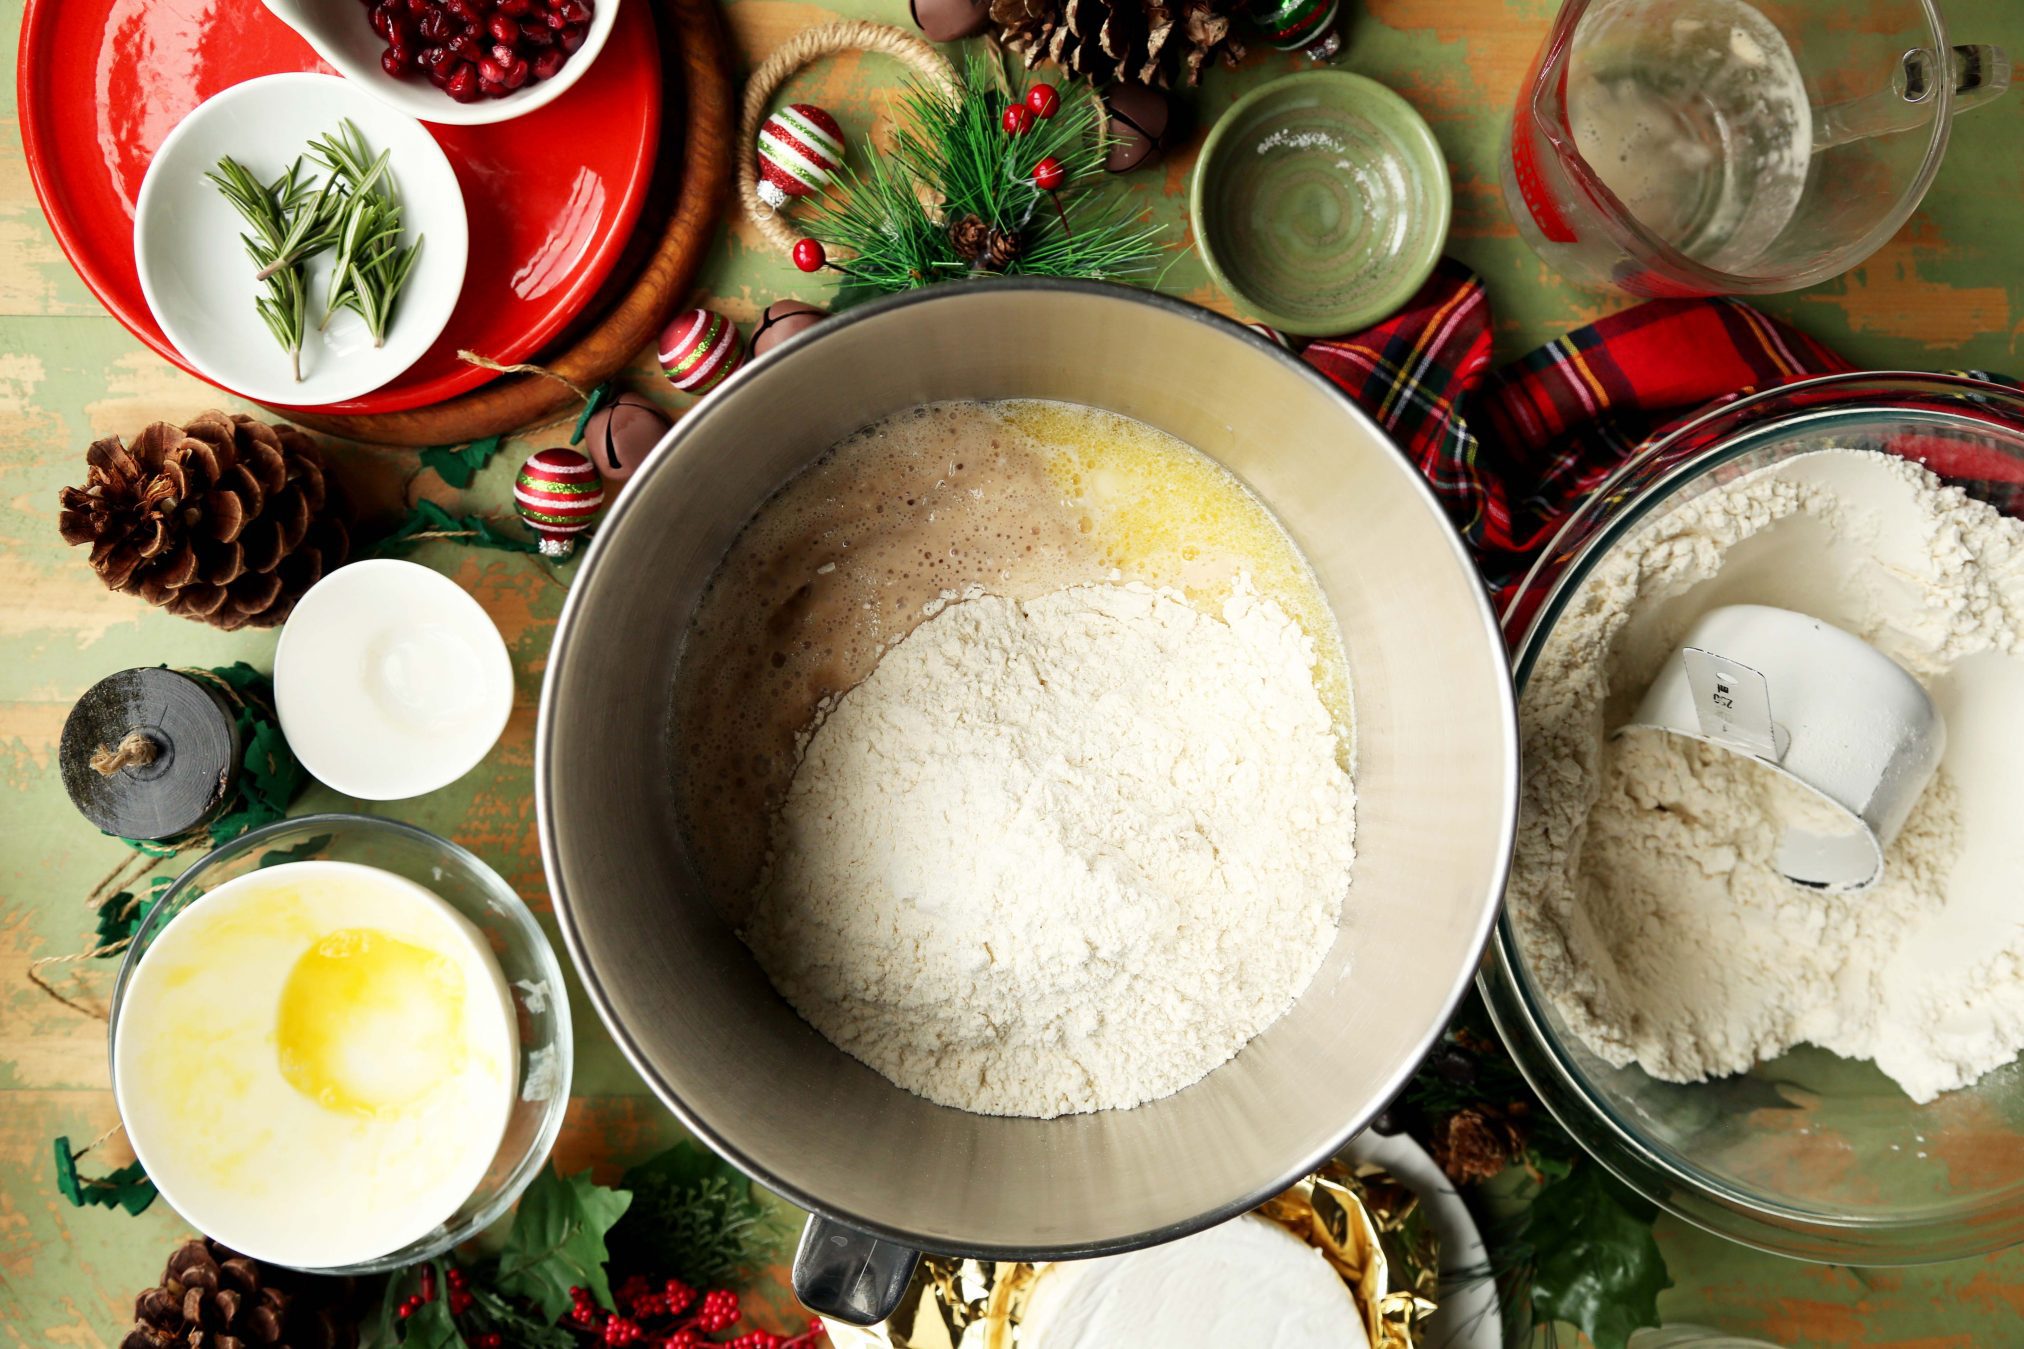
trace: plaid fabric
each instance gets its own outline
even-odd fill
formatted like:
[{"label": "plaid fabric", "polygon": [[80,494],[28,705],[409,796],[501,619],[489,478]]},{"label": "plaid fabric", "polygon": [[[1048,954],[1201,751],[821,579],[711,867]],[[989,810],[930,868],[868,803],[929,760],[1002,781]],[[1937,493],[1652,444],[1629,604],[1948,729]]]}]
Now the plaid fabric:
[{"label": "plaid fabric", "polygon": [[1445,259],[1419,293],[1393,318],[1360,334],[1310,343],[1303,357],[1359,402],[1417,462],[1470,545],[1487,580],[1500,591],[1518,578],[1572,508],[1634,450],[1683,419],[1708,407],[1775,384],[1854,368],[1821,344],[1737,301],[1725,299],[1649,301],[1572,332],[1497,371],[1490,370],[1490,316],[1483,283],[1472,271]]}]

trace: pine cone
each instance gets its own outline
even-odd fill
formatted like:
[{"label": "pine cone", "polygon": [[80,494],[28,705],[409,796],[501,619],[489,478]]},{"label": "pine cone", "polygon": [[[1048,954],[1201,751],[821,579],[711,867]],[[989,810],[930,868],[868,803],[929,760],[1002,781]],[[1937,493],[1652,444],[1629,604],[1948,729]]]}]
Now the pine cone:
[{"label": "pine cone", "polygon": [[207,1239],[192,1237],[170,1254],[160,1286],[143,1291],[136,1300],[136,1323],[122,1342],[121,1349],[166,1349],[171,1345],[193,1349],[353,1349],[359,1344],[358,1321],[363,1307],[357,1281],[268,1269]]},{"label": "pine cone", "polygon": [[1205,63],[1216,57],[1233,66],[1244,57],[1244,47],[1232,37],[1233,17],[1240,9],[1240,0],[992,0],[990,14],[1002,46],[1022,55],[1028,68],[1043,60],[1098,81],[1122,80],[1166,88],[1178,83],[1195,86]]},{"label": "pine cone", "polygon": [[1492,1108],[1466,1107],[1434,1125],[1430,1153],[1446,1175],[1457,1184],[1491,1179],[1507,1168],[1523,1148],[1527,1139],[1521,1122]]},{"label": "pine cone", "polygon": [[975,262],[983,253],[991,233],[990,227],[977,214],[969,214],[950,224],[949,231],[952,246],[957,255],[966,261]]},{"label": "pine cone", "polygon": [[293,427],[210,410],[181,427],[159,422],[145,428],[129,449],[117,436],[98,441],[87,450],[87,484],[61,490],[59,528],[67,543],[91,545],[90,563],[110,589],[131,593],[179,615],[227,629],[280,624],[303,592],[347,557],[349,538],[326,489],[320,454],[308,436]]}]

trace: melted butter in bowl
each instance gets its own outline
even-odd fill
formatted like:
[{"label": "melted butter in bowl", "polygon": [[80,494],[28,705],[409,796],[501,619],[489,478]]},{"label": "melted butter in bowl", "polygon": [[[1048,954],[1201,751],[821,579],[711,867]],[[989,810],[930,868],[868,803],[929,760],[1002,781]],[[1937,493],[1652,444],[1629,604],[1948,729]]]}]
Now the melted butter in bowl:
[{"label": "melted butter in bowl", "polygon": [[254,1258],[301,1268],[341,1268],[397,1250],[439,1226],[479,1187],[498,1152],[516,1096],[517,1035],[510,996],[495,959],[478,930],[432,892],[387,871],[322,859],[264,868],[205,892],[166,924],[141,957],[124,992],[115,1033],[114,1086],[134,1152],[171,1205],[200,1230]]}]

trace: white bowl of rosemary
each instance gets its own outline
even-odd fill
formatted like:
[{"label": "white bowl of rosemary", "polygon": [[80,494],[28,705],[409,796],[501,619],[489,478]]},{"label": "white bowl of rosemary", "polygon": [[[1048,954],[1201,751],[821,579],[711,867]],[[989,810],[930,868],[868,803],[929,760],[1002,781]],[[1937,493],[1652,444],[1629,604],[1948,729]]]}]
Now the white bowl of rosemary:
[{"label": "white bowl of rosemary", "polygon": [[462,190],[447,157],[420,123],[335,76],[286,73],[255,79],[222,91],[198,107],[165,138],[143,181],[135,212],[135,255],[142,291],[165,334],[198,372],[214,383],[260,403],[317,408],[359,397],[398,377],[439,338],[461,294],[468,258],[468,225]]}]

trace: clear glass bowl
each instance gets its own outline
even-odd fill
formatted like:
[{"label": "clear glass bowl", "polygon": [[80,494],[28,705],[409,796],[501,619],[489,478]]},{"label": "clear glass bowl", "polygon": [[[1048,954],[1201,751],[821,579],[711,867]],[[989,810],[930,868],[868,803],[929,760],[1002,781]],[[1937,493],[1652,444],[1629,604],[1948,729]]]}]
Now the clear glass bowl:
[{"label": "clear glass bowl", "polygon": [[[1848,1264],[1914,1264],[1980,1254],[2024,1241],[2024,1060],[1920,1106],[1873,1066],[1805,1045],[1738,1076],[1697,1084],[1673,1084],[1603,1062],[1571,1035],[1525,965],[1506,912],[1497,926],[1479,984],[1504,1041],[1549,1109],[1597,1159],[1659,1206],[1717,1234],[1784,1256]],[[1963,377],[1863,373],[1807,381],[1743,399],[1702,415],[1633,457],[1571,517],[1519,588],[1505,616],[1520,691],[1559,614],[1599,561],[1645,521],[1715,487],[1786,458],[1827,447],[1878,450],[1910,458],[2010,514],[2024,514],[2024,399],[2015,390]]]},{"label": "clear glass bowl", "polygon": [[370,1261],[316,1273],[363,1274],[398,1268],[436,1256],[473,1237],[504,1215],[546,1163],[568,1106],[573,1057],[570,1014],[561,966],[531,911],[499,876],[468,850],[419,828],[389,820],[346,814],[324,814],[285,820],[251,832],[211,852],[188,869],[147,912],[123,960],[113,992],[109,1051],[116,1040],[125,993],[137,964],[151,943],[189,902],[212,889],[269,864],[315,859],[347,861],[385,870],[425,886],[478,928],[487,940],[513,996],[519,1041],[519,1088],[502,1142],[482,1182],[443,1225],[419,1240]]}]

